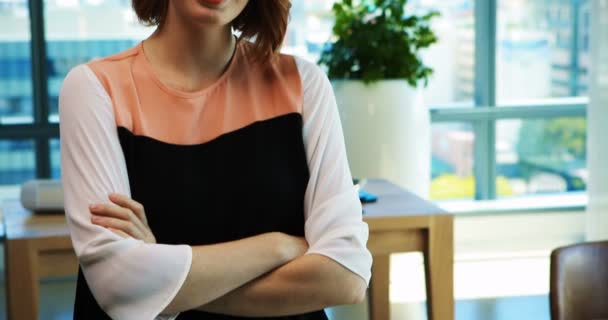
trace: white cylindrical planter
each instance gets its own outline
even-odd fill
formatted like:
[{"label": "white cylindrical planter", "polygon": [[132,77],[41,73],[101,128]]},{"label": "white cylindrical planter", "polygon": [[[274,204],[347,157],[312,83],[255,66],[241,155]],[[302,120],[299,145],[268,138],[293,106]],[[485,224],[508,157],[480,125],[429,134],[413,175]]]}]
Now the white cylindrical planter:
[{"label": "white cylindrical planter", "polygon": [[360,178],[385,178],[424,198],[428,198],[430,187],[430,117],[428,109],[423,105],[421,90],[412,88],[405,80],[386,80],[367,85],[361,81],[341,80],[332,82],[334,88],[344,133],[348,159],[353,177]]}]

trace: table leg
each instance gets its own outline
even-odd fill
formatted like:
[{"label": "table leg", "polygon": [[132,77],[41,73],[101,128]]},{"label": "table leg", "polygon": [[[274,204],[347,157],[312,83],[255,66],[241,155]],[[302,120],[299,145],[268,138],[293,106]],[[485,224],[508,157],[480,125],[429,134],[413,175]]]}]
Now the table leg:
[{"label": "table leg", "polygon": [[454,320],[454,299],[453,288],[454,284],[453,273],[453,266],[454,262],[453,255],[454,250],[453,237],[453,220],[452,216],[437,216],[429,229],[428,236],[428,246],[424,252],[425,262],[425,273],[427,293],[427,307],[429,320]]},{"label": "table leg", "polygon": [[389,287],[390,269],[390,255],[374,255],[373,258],[372,274],[370,290],[369,307],[371,315],[370,320],[388,320],[390,316]]},{"label": "table leg", "polygon": [[5,242],[7,267],[6,272],[8,319],[31,320],[38,320],[38,298],[39,288],[36,265],[37,254],[31,247],[31,243],[25,240],[12,240]]}]

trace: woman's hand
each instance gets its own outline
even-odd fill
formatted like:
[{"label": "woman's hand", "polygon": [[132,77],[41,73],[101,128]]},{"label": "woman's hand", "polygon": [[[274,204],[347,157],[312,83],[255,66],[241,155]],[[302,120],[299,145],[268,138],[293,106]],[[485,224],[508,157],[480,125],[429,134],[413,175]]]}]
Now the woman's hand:
[{"label": "woman's hand", "polygon": [[115,204],[95,204],[90,206],[90,210],[92,214],[91,222],[94,224],[105,227],[117,234],[123,237],[130,237],[141,240],[147,243],[156,243],[156,240],[148,224],[145,212],[143,205],[138,202],[133,200],[126,196],[118,194],[109,194],[109,200]]},{"label": "woman's hand", "polygon": [[[101,204],[91,205],[90,210],[92,214],[91,222],[94,224],[105,227],[117,234],[123,237],[131,237],[149,243],[156,243],[156,240],[148,224],[143,205],[136,201],[126,196],[118,194],[112,194],[108,197],[113,204]],[[308,244],[304,238],[293,236],[279,232],[275,232],[278,238],[277,244],[279,252],[283,257],[285,263],[305,254],[308,249]]]}]

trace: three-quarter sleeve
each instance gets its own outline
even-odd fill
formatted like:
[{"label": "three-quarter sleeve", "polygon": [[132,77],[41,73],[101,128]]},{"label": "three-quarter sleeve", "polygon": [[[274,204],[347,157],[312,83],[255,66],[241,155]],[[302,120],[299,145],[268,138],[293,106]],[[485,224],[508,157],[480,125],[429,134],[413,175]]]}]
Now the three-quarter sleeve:
[{"label": "three-quarter sleeve", "polygon": [[167,317],[159,315],[175,296],[183,284],[190,269],[192,256],[191,246],[184,245],[148,244],[132,238],[123,238],[104,228],[91,223],[90,204],[99,203],[109,203],[108,195],[115,192],[130,196],[128,176],[125,162],[118,136],[111,99],[97,78],[88,66],[80,65],[72,70],[65,79],[59,99],[62,182],[64,190],[65,211],[73,245],[88,285],[101,308],[114,319],[146,320],[175,318],[176,315]]},{"label": "three-quarter sleeve", "polygon": [[303,107],[302,112],[304,125],[303,132],[310,177],[305,196],[305,235],[309,245],[308,254],[321,254],[334,260],[361,277],[368,283],[371,276],[372,257],[366,246],[368,238],[368,226],[362,219],[362,209],[357,190],[353,183],[347,159],[342,129],[335,99],[331,85],[324,72],[318,66],[297,57],[296,61],[302,82],[303,98]]}]

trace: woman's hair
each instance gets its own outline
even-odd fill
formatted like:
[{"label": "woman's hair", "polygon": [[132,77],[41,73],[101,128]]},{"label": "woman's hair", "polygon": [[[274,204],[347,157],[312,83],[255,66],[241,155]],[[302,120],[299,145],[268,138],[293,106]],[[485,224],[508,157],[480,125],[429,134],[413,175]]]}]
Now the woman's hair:
[{"label": "woman's hair", "polygon": [[[254,51],[253,56],[254,60],[261,62],[266,62],[271,60],[279,51],[286,32],[291,4],[290,0],[250,0],[242,12],[236,18],[232,23],[232,28],[241,32],[241,38],[254,39],[253,47]],[[168,10],[168,4],[170,0],[132,0],[132,6],[140,21],[148,25],[155,25],[161,27],[165,21]]]}]

